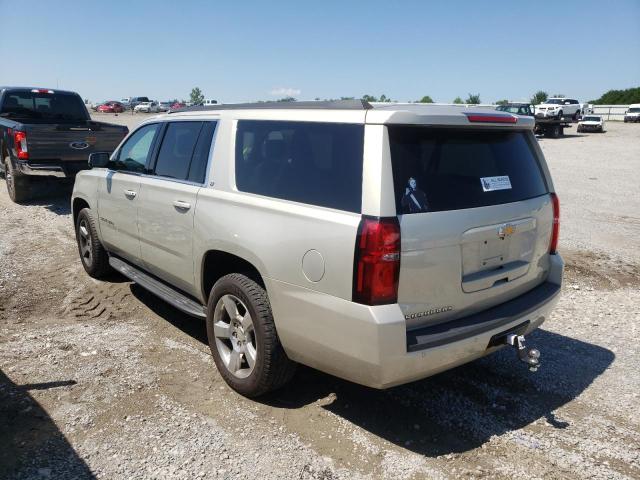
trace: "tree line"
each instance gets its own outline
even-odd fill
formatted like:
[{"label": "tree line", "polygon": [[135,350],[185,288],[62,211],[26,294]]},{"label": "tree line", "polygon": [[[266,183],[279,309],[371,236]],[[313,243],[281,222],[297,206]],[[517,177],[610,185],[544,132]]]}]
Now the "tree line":
[{"label": "tree line", "polygon": [[[640,103],[640,87],[621,90],[609,90],[598,99],[588,102],[594,104],[609,104],[613,105],[618,104],[623,105],[635,103]],[[452,100],[452,104],[468,104],[473,105],[482,104],[480,94],[471,94],[470,92],[464,100],[459,96]],[[379,102],[384,103],[397,101],[383,94],[378,97],[374,95],[365,94],[358,99],[369,102]],[[541,90],[534,93],[530,99],[530,104],[537,105],[543,103],[550,97],[546,92]],[[193,104],[201,104],[204,100],[204,96],[199,88],[195,87],[191,92],[190,99]],[[419,99],[408,102],[410,103],[435,103],[430,95],[424,95]],[[327,99],[322,99],[316,96],[315,101],[323,100],[327,101],[356,100],[356,97],[343,97]],[[293,97],[285,97],[275,100],[269,100],[265,102],[285,102],[298,101]],[[505,98],[494,103],[501,105],[509,103]],[[563,97],[566,95],[560,94],[555,94],[551,97]]]}]

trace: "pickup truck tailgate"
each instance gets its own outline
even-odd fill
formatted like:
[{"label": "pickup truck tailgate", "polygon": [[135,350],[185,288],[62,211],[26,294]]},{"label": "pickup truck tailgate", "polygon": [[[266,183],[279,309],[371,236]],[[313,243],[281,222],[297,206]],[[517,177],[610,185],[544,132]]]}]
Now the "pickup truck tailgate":
[{"label": "pickup truck tailgate", "polygon": [[29,124],[26,129],[29,160],[37,162],[45,162],[49,161],[62,162],[86,161],[90,153],[101,151],[112,152],[124,137],[128,131],[125,126],[114,125],[89,121],[84,122],[51,124]]}]

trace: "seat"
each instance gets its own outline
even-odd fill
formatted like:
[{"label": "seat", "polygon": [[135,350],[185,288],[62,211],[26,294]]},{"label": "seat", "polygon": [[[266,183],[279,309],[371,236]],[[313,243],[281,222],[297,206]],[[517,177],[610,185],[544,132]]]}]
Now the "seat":
[{"label": "seat", "polygon": [[263,145],[262,155],[263,159],[255,168],[251,180],[251,187],[252,191],[266,195],[270,195],[277,196],[277,186],[285,160],[286,152],[286,145],[284,139],[267,139]]},{"label": "seat", "polygon": [[20,107],[19,103],[16,97],[10,96],[4,102],[3,108],[6,109],[14,109]]}]

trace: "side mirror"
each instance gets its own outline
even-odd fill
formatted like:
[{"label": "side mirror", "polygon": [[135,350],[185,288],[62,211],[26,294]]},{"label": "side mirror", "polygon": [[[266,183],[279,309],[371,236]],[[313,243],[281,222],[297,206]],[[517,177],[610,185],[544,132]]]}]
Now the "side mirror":
[{"label": "side mirror", "polygon": [[564,105],[570,105],[570,102],[566,101],[565,100]]},{"label": "side mirror", "polygon": [[104,168],[108,165],[110,158],[110,154],[107,152],[94,152],[89,155],[88,164],[89,168]]}]

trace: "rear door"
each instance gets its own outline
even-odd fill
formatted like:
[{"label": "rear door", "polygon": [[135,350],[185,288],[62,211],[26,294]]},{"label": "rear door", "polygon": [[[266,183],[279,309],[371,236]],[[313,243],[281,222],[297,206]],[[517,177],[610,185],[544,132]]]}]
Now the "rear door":
[{"label": "rear door", "polygon": [[100,183],[98,189],[98,212],[100,229],[103,243],[109,250],[138,265],[141,263],[140,244],[137,222],[140,187],[140,175],[145,172],[147,163],[150,158],[161,124],[149,124],[141,127],[127,139],[113,157],[105,178]]},{"label": "rear door", "polygon": [[398,301],[407,319],[408,328],[460,317],[482,310],[520,295],[543,281],[549,264],[548,253],[553,213],[547,186],[533,143],[532,132],[478,128],[455,129],[418,126],[388,126],[397,210],[400,219],[402,248]]},{"label": "rear door", "polygon": [[216,123],[197,121],[175,121],[167,123],[156,159],[149,175],[144,175],[141,179],[138,221],[141,243],[141,255],[147,270],[183,290],[195,295],[194,284],[193,239],[193,224],[198,192],[205,183],[208,162]]}]

